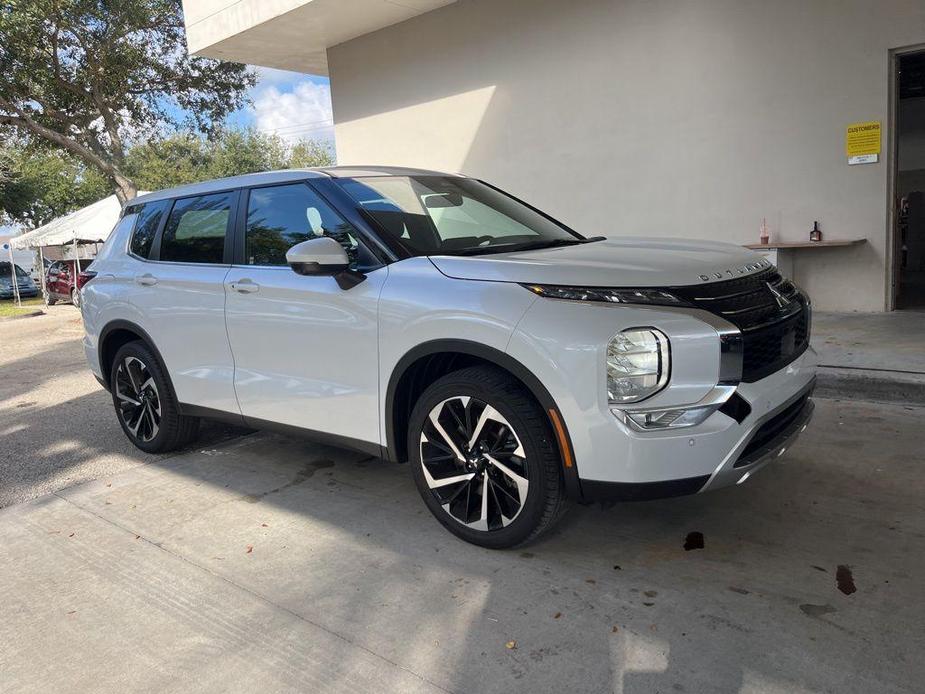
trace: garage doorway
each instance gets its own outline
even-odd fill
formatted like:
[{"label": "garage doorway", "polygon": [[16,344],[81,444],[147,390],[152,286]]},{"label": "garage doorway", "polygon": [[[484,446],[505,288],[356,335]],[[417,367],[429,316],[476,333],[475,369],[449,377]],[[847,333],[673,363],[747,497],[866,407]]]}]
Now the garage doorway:
[{"label": "garage doorway", "polygon": [[893,213],[893,305],[899,309],[925,310],[925,50],[902,53],[895,55],[895,97],[894,181],[892,197]]}]

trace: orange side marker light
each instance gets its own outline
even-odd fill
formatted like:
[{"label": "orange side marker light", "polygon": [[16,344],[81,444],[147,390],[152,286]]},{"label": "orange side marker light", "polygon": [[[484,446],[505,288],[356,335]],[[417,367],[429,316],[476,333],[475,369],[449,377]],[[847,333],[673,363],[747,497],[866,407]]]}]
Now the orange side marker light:
[{"label": "orange side marker light", "polygon": [[559,413],[554,408],[550,408],[548,412],[554,428],[563,457],[563,461],[566,468],[573,468],[573,463],[572,454]]}]

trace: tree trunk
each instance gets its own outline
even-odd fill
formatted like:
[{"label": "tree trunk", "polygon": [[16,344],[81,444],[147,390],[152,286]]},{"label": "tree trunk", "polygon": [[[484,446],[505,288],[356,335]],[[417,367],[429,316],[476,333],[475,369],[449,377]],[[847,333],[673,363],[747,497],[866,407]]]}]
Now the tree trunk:
[{"label": "tree trunk", "polygon": [[13,111],[13,114],[0,113],[0,125],[14,125],[22,127],[52,143],[63,148],[110,177],[114,185],[117,197],[123,204],[137,196],[137,189],[134,182],[120,171],[121,163],[125,160],[118,133],[112,139],[116,151],[107,154],[98,147],[96,152],[92,146],[77,141],[65,134],[37,122],[26,113],[5,99],[0,98],[0,109]]},{"label": "tree trunk", "polygon": [[113,174],[113,181],[116,189],[115,193],[118,199],[123,205],[128,201],[136,197],[138,193],[135,183],[125,175],[116,170]]}]

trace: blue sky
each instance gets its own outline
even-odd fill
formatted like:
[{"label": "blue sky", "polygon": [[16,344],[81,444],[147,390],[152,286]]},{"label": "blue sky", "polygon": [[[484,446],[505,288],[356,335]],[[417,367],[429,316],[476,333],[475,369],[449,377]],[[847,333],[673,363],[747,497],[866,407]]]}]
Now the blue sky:
[{"label": "blue sky", "polygon": [[276,133],[286,140],[313,139],[333,142],[333,127],[329,81],[327,77],[309,75],[266,68],[256,68],[259,82],[250,94],[252,104],[232,114],[230,123],[241,126],[252,126],[261,131]]}]

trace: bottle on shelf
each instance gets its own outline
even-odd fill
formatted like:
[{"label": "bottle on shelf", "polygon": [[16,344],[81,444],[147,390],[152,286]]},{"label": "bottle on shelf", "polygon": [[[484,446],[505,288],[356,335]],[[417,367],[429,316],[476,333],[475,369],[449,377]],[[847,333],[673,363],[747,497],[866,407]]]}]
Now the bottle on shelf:
[{"label": "bottle on shelf", "polygon": [[769,229],[765,218],[763,218],[760,228],[760,242],[762,245],[766,245],[769,243],[770,239]]},{"label": "bottle on shelf", "polygon": [[818,242],[822,241],[822,232],[819,227],[819,222],[814,220],[814,225],[812,230],[810,232],[810,242]]}]

